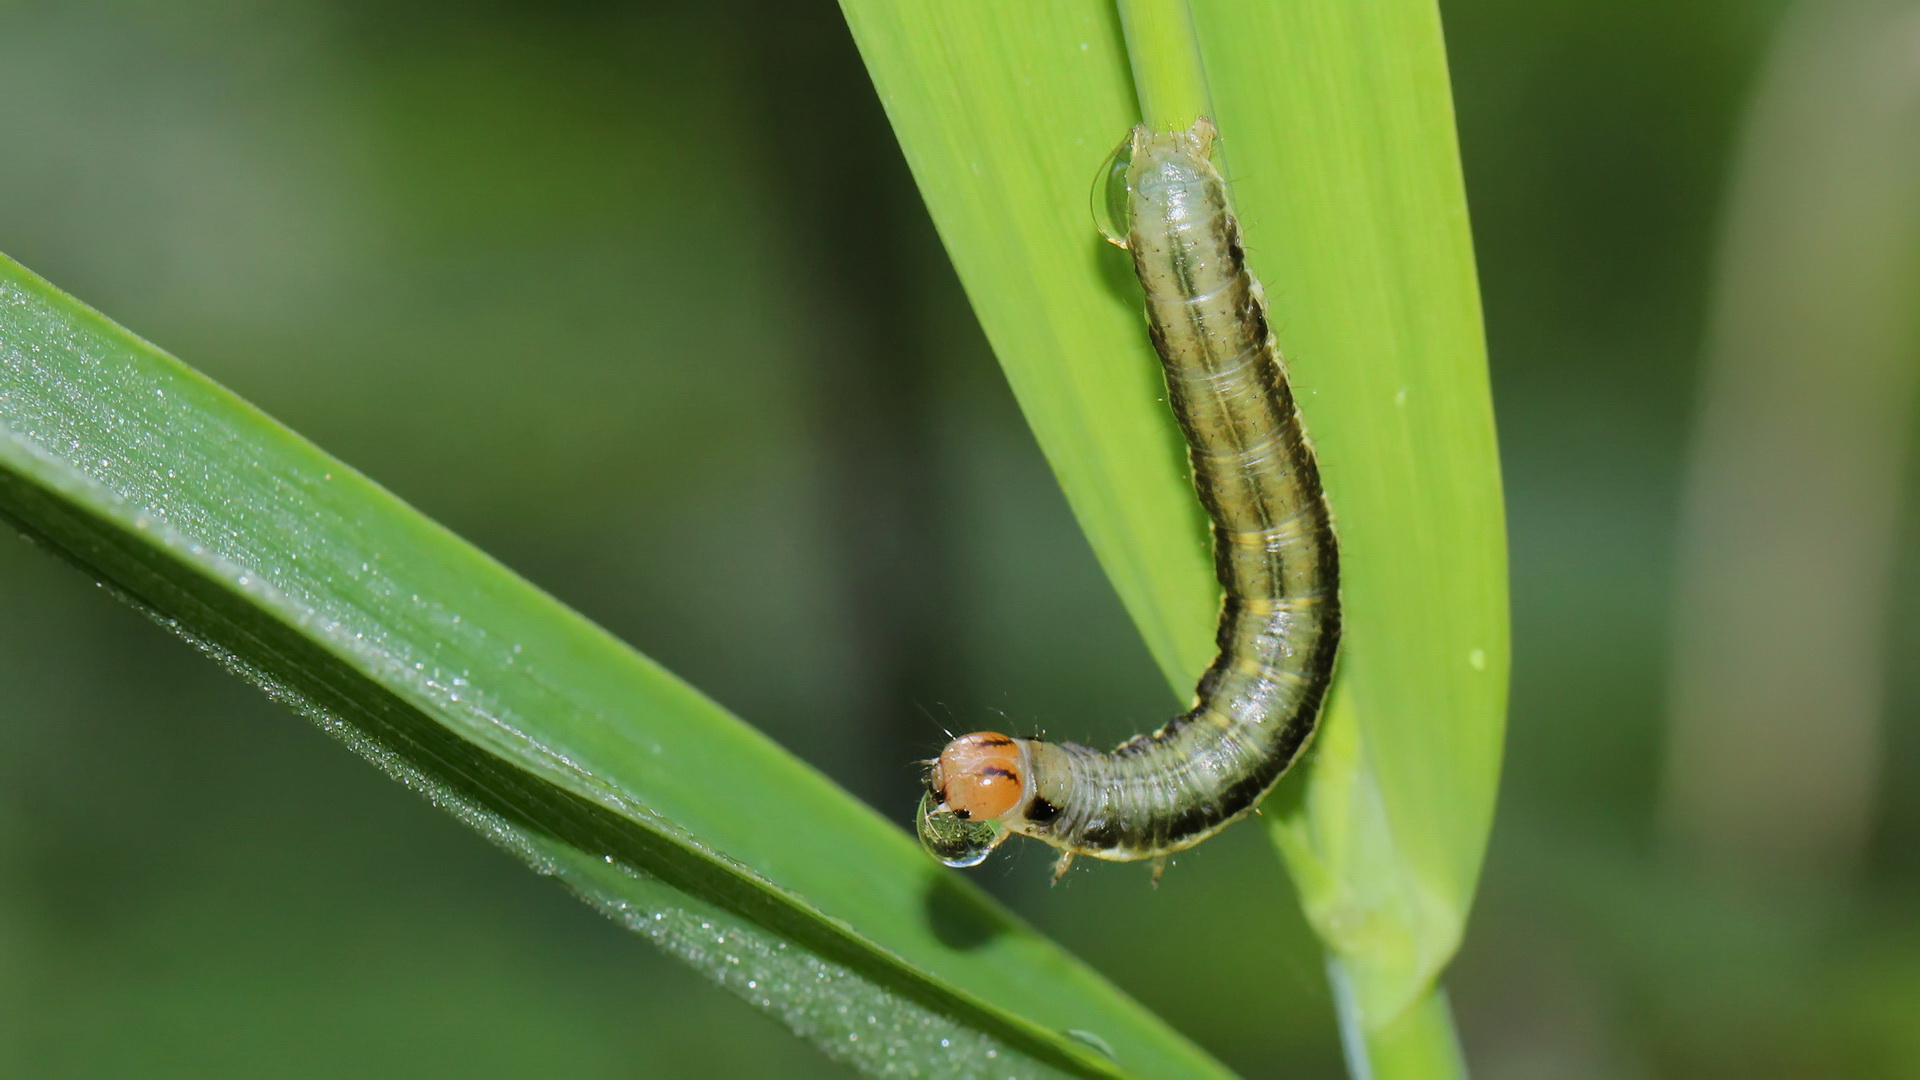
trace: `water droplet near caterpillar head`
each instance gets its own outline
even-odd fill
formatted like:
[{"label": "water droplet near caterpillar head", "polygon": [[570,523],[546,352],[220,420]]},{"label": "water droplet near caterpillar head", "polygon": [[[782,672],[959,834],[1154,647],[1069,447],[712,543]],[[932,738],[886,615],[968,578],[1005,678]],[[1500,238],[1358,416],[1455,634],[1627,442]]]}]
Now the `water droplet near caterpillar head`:
[{"label": "water droplet near caterpillar head", "polygon": [[916,818],[917,833],[924,850],[939,862],[951,867],[962,868],[975,866],[983,862],[1010,833],[996,821],[973,821],[949,810],[943,810],[932,792],[922,795]]}]

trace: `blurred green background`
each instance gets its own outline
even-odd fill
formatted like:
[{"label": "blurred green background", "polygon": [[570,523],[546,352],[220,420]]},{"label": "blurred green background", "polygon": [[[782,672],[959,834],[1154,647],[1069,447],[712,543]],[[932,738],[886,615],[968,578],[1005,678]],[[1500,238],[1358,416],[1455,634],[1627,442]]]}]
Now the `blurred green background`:
[{"label": "blurred green background", "polygon": [[[834,7],[823,0],[729,0],[707,5],[523,0],[21,0],[0,5],[0,249],[249,398],[664,663],[905,824],[915,795],[915,767],[953,731],[998,725],[1105,743],[1157,723],[1173,705],[1068,515],[967,310]],[[1910,494],[1911,278],[1920,16],[1912,5],[1645,0],[1448,0],[1444,7],[1485,296],[1513,528],[1516,676],[1506,787],[1482,901],[1449,988],[1480,1078],[1920,1076],[1919,800],[1898,779],[1920,748],[1920,680],[1900,661],[1920,638]],[[10,539],[0,549],[0,1068],[5,1076],[807,1076],[838,1071],[779,1028],[573,900],[46,556]],[[1041,850],[986,866],[982,882],[1245,1075],[1341,1076],[1320,961],[1258,830],[1234,830],[1183,860],[1154,891],[1140,868],[1098,867],[1049,890]],[[1827,387],[1836,331],[1778,298],[1812,295],[1797,271],[1868,307],[1870,372],[1831,382],[1895,406],[1861,419],[1841,394],[1805,429],[1742,397],[1748,355],[1780,358],[1782,386]],[[1851,631],[1844,724],[1825,690],[1779,718],[1696,716],[1740,687],[1821,672],[1817,605]],[[1734,503],[1759,519],[1837,521],[1785,563],[1723,553]],[[1857,491],[1852,518],[1740,473],[1742,433],[1804,468],[1807,491]],[[1713,654],[1744,602],[1761,643]],[[1851,458],[1804,453],[1858,431],[1880,432]],[[1757,745],[1788,763],[1787,783],[1740,755]],[[1867,195],[1822,174],[1858,175],[1887,166]]]}]

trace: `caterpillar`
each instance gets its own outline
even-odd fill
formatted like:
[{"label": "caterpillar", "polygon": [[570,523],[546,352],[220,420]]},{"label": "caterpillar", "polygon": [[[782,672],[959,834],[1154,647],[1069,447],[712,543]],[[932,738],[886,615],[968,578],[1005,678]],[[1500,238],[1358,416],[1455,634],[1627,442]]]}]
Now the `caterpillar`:
[{"label": "caterpillar", "polygon": [[1129,251],[1143,291],[1150,335],[1162,362],[1170,406],[1188,442],[1195,489],[1212,525],[1215,572],[1224,592],[1215,659],[1198,682],[1191,707],[1156,731],[1107,750],[980,731],[953,739],[929,765],[916,823],[924,849],[947,866],[976,866],[1011,834],[1024,834],[1059,849],[1056,882],[1078,854],[1113,861],[1154,860],[1156,882],[1168,855],[1194,846],[1254,809],[1311,739],[1331,679],[1341,633],[1338,551],[1318,469],[1269,327],[1262,287],[1247,270],[1238,222],[1230,209],[1225,182],[1209,158],[1218,133],[1203,117],[1188,131],[1159,133],[1138,125],[1116,154],[1113,177],[1116,208],[1124,175],[1124,238],[1109,237]]}]

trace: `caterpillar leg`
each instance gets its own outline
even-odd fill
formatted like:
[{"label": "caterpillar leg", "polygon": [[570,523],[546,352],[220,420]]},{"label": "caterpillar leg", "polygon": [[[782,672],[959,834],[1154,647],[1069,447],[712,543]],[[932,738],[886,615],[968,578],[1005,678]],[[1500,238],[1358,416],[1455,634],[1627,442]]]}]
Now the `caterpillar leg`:
[{"label": "caterpillar leg", "polygon": [[1052,875],[1051,883],[1056,885],[1063,877],[1072,863],[1075,855],[1071,852],[1063,851],[1055,865]]},{"label": "caterpillar leg", "polygon": [[1169,863],[1165,856],[1152,859],[1151,885],[1156,889]]}]

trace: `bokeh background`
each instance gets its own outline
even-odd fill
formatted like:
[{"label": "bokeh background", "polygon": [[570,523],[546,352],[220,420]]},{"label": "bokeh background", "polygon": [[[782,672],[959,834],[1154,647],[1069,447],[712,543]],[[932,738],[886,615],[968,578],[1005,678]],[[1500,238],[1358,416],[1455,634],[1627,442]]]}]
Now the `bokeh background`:
[{"label": "bokeh background", "polygon": [[[1081,541],[966,308],[833,5],[825,0],[382,0],[19,0],[0,4],[0,249],[224,382],[675,670],[899,821],[909,818],[917,758],[955,729],[1007,725],[1100,742],[1148,727],[1170,709],[1164,687]],[[1920,753],[1920,571],[1911,503],[1920,6],[1732,0],[1445,1],[1512,515],[1516,669],[1507,776],[1481,904],[1449,988],[1479,1077],[1920,1077],[1920,795],[1905,781]],[[29,545],[0,537],[0,1075],[28,1077],[804,1077],[838,1072],[775,1025],[593,913]],[[1247,1076],[1342,1075],[1318,957],[1259,829],[1242,828],[1184,859],[1156,891],[1139,868],[1096,868],[1049,890],[1041,851],[984,868],[983,883]]]}]

